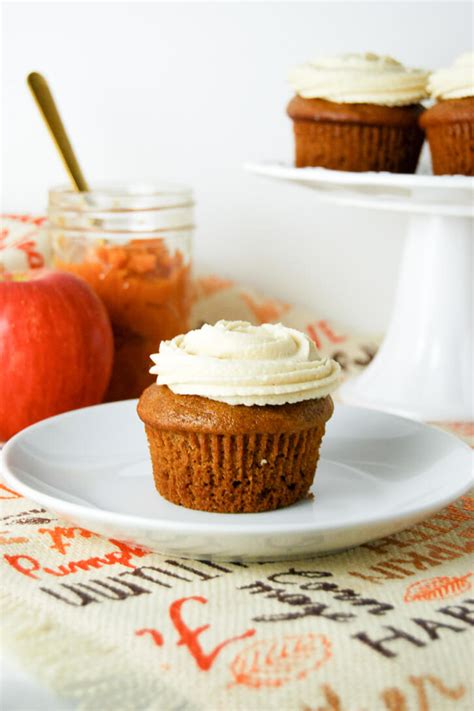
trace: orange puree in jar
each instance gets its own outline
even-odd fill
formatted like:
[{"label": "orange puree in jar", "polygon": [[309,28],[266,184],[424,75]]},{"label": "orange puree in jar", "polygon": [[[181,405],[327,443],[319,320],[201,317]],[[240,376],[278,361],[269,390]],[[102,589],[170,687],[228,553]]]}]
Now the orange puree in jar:
[{"label": "orange puree in jar", "polygon": [[93,288],[105,304],[111,320],[115,342],[115,361],[111,380],[105,399],[111,401],[139,397],[144,389],[156,379],[149,374],[150,354],[157,351],[161,340],[169,339],[188,329],[188,318],[190,307],[190,266],[178,249],[171,255],[163,239],[153,239],[131,240],[124,244],[112,244],[101,240],[88,247],[80,262],[68,262],[56,257],[55,264],[57,268],[75,273],[86,280]]}]

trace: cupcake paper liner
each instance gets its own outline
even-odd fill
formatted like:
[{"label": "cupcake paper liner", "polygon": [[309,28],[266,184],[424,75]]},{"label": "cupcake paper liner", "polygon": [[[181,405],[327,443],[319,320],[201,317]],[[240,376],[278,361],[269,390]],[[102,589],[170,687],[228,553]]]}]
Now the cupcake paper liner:
[{"label": "cupcake paper liner", "polygon": [[304,120],[293,120],[296,150],[295,161],[296,167],[323,167],[331,169],[359,172],[370,171],[387,171],[397,173],[415,173],[423,141],[423,133],[418,126],[393,126],[371,125]]},{"label": "cupcake paper liner", "polygon": [[264,434],[242,434],[234,435],[165,430],[155,426],[145,425],[153,466],[153,472],[156,488],[163,497],[172,502],[193,509],[217,512],[237,513],[267,511],[290,505],[307,496],[313,481],[321,443],[325,430],[325,423],[323,419],[319,425],[309,429],[292,433]]},{"label": "cupcake paper liner", "polygon": [[427,127],[427,136],[430,147],[434,175],[452,175],[456,174],[474,176],[474,124],[471,120],[451,123],[442,123]]}]

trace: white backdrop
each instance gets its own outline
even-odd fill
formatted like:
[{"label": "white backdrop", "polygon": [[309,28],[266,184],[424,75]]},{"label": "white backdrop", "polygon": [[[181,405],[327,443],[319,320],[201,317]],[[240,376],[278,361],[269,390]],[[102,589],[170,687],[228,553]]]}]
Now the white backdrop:
[{"label": "white backdrop", "polygon": [[318,54],[368,50],[391,54],[410,65],[437,68],[472,46],[472,7],[466,2],[157,3],[4,3],[3,7],[2,210],[45,210],[47,186],[64,182],[63,170],[24,83],[30,70],[42,71],[49,79],[89,180],[162,178],[192,184],[198,202],[195,259],[200,270],[215,271],[253,285],[272,295],[304,304],[347,325],[366,330],[382,330],[387,323],[394,292],[406,218],[318,204],[311,192],[248,175],[242,169],[244,161],[260,159],[290,160],[292,156],[292,131],[284,109],[292,93],[285,80],[289,68]]}]

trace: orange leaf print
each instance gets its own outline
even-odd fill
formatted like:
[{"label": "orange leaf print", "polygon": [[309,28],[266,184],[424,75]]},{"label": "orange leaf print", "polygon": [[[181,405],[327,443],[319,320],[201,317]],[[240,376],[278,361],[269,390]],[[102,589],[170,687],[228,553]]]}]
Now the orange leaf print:
[{"label": "orange leaf print", "polygon": [[259,325],[264,323],[278,321],[284,313],[288,311],[290,305],[274,299],[267,299],[259,302],[248,293],[242,291],[240,294],[241,298],[253,314]]},{"label": "orange leaf print", "polygon": [[466,496],[462,496],[460,500],[462,503],[464,510],[469,511],[474,511],[474,498],[473,496],[465,495]]},{"label": "orange leaf print", "polygon": [[442,422],[443,426],[455,432],[461,436],[470,437],[474,437],[474,422]]},{"label": "orange leaf print", "polygon": [[7,493],[7,495],[2,495],[0,492],[0,499],[11,499],[22,498],[22,496],[18,493],[12,489],[3,484],[0,483],[0,491],[8,492]]},{"label": "orange leaf print", "polygon": [[472,572],[460,577],[453,576],[453,577],[444,576],[436,577],[415,582],[408,587],[404,596],[404,602],[442,600],[450,597],[454,597],[471,589],[472,585],[469,579],[472,575]]},{"label": "orange leaf print", "polygon": [[196,287],[200,297],[207,297],[231,287],[234,282],[230,280],[213,275],[208,276],[199,278],[196,283]]},{"label": "orange leaf print", "polygon": [[316,670],[332,657],[331,642],[323,635],[306,634],[302,635],[285,636],[279,639],[266,639],[258,641],[239,652],[230,664],[230,670],[235,680],[233,685],[242,685],[256,689],[264,687],[279,687],[291,681],[304,678],[309,673]]}]

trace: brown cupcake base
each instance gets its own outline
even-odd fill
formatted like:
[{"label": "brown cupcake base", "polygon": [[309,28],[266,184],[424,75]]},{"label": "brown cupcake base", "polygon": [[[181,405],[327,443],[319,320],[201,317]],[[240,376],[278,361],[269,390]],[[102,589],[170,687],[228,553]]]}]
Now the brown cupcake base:
[{"label": "brown cupcake base", "polygon": [[459,175],[474,176],[474,97],[468,97],[463,99],[449,100],[442,101],[427,110],[419,121],[426,131],[431,153],[433,173],[437,175]]},{"label": "brown cupcake base", "polygon": [[174,395],[166,386],[153,385],[144,392],[138,406],[139,415],[144,422],[152,461],[155,486],[162,496],[173,503],[193,509],[216,512],[235,513],[267,511],[290,505],[307,496],[313,481],[326,422],[333,413],[333,404],[330,397],[302,402],[291,405],[259,407],[232,406],[195,396]]},{"label": "brown cupcake base", "polygon": [[417,120],[423,108],[417,105],[404,107],[386,107],[363,104],[340,104],[318,99],[304,99],[296,96],[288,105],[288,114],[293,120],[295,140],[295,166],[300,167],[322,167],[331,169],[357,172],[372,171],[385,171],[399,173],[415,173],[424,137]]},{"label": "brown cupcake base", "polygon": [[146,427],[153,467],[155,485],[159,493],[169,501],[193,509],[226,513],[260,512],[288,506],[307,496],[309,489],[312,485],[324,430],[324,422],[320,427],[292,434],[284,433],[280,435],[227,435],[168,432]]},{"label": "brown cupcake base", "polygon": [[422,142],[418,130],[393,127],[313,123],[306,121],[294,121],[295,147],[295,167],[321,167],[336,170],[359,172],[372,171],[385,171],[397,173],[415,173]]}]

